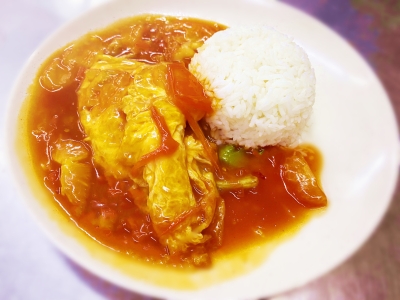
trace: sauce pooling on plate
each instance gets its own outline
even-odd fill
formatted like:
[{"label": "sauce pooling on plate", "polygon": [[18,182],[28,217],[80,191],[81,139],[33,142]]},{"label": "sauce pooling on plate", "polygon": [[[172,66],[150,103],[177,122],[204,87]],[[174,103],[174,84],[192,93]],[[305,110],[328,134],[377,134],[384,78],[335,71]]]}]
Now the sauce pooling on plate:
[{"label": "sauce pooling on plate", "polygon": [[321,167],[321,155],[314,146],[303,146],[292,149],[276,146],[253,149],[246,149],[232,145],[217,145],[209,136],[209,131],[203,117],[212,111],[211,102],[198,81],[187,69],[190,59],[207,38],[226,27],[219,24],[193,19],[146,15],[121,21],[105,29],[90,33],[56,52],[43,64],[31,89],[29,123],[29,146],[38,175],[55,200],[78,226],[101,243],[117,251],[145,261],[179,267],[189,266],[206,267],[212,264],[213,253],[234,253],[246,247],[275,240],[285,232],[293,231],[306,221],[314,211],[327,205],[326,198],[317,182]]}]

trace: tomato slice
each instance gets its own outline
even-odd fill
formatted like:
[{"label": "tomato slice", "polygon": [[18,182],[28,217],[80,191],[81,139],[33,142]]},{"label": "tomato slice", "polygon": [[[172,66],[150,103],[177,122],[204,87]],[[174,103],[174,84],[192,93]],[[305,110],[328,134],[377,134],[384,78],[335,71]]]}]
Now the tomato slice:
[{"label": "tomato slice", "polygon": [[200,140],[211,163],[215,173],[219,178],[221,173],[218,163],[216,152],[204,135],[197,121],[203,118],[206,113],[212,112],[211,100],[204,92],[203,88],[194,75],[189,72],[183,64],[173,63],[168,65],[167,76],[169,89],[175,105],[180,109],[185,116],[196,137]]},{"label": "tomato slice", "polygon": [[189,114],[197,121],[204,117],[205,114],[212,112],[211,100],[205,93],[203,88],[194,75],[190,73],[183,64],[174,63],[168,65],[168,70],[167,74],[168,82],[176,106],[182,110],[185,115]]}]

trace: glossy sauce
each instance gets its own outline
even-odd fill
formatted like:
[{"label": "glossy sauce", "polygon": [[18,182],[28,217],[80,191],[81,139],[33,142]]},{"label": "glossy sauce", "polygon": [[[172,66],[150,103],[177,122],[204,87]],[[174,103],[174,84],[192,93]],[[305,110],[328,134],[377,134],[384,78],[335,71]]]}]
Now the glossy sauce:
[{"label": "glossy sauce", "polygon": [[[287,191],[282,182],[281,173],[281,167],[286,157],[291,155],[294,150],[280,147],[265,147],[261,155],[256,152],[253,154],[248,154],[249,159],[245,168],[231,169],[230,172],[234,172],[239,175],[249,173],[257,176],[259,180],[257,187],[249,190],[240,190],[224,192],[220,195],[225,199],[226,206],[224,240],[223,248],[226,247],[228,251],[247,245],[253,245],[265,241],[272,241],[297,230],[299,226],[305,223],[312,214],[319,210],[311,210],[298,203]],[[310,145],[305,145],[298,148],[307,153],[306,159],[310,167],[318,178],[322,164],[322,159],[321,155],[316,148]]]},{"label": "glossy sauce", "polygon": [[[44,185],[52,194],[55,200],[78,226],[99,242],[122,253],[151,262],[177,266],[185,265],[185,257],[171,259],[168,250],[159,243],[148,216],[143,214],[134,203],[133,197],[145,199],[145,195],[134,195],[130,189],[131,182],[127,180],[116,180],[105,177],[102,170],[94,165],[91,156],[84,162],[92,166],[93,179],[87,206],[82,213],[77,213],[67,198],[60,194],[60,165],[53,161],[50,154],[52,145],[59,138],[83,141],[89,150],[91,146],[84,141],[85,135],[81,127],[77,110],[77,91],[87,65],[96,53],[100,52],[115,56],[127,55],[148,62],[173,61],[175,42],[188,34],[194,35],[199,40],[203,41],[213,33],[224,28],[222,25],[195,20],[183,20],[171,19],[170,24],[179,24],[193,29],[190,33],[177,30],[165,29],[164,22],[133,19],[118,23],[105,30],[90,34],[75,43],[57,52],[44,64],[39,72],[31,93],[28,132],[29,145],[33,161],[37,162],[36,170]],[[241,168],[232,168],[220,162],[219,167],[226,173],[239,175],[251,174],[260,178],[257,188],[246,190],[241,189],[222,192],[226,207],[222,248],[218,251],[225,253],[233,253],[250,245],[268,242],[280,237],[282,233],[294,231],[309,218],[314,210],[307,209],[296,201],[287,193],[280,176],[280,165],[293,150],[277,147],[267,147],[261,151],[248,152],[246,165]],[[315,148],[308,146],[302,150],[308,153],[306,158],[314,172],[318,175],[321,168],[321,156]],[[102,229],[98,221],[112,220],[115,224],[112,230]],[[131,41],[141,23],[145,27],[139,40]],[[186,64],[190,61],[184,58]]]}]

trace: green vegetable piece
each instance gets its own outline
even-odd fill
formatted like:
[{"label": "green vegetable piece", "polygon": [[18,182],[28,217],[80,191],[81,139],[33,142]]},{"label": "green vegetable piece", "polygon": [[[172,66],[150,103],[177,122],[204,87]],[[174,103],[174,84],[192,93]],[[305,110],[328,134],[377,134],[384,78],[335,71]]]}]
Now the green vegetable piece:
[{"label": "green vegetable piece", "polygon": [[235,146],[231,145],[223,145],[219,150],[219,160],[231,166],[236,167],[241,167],[245,164],[246,158],[245,150],[243,149],[237,149]]},{"label": "green vegetable piece", "polygon": [[230,180],[217,180],[216,183],[218,188],[222,190],[235,189],[243,188],[244,189],[248,189],[256,187],[258,184],[258,179],[257,177],[252,175],[248,175],[238,179],[234,181]]}]

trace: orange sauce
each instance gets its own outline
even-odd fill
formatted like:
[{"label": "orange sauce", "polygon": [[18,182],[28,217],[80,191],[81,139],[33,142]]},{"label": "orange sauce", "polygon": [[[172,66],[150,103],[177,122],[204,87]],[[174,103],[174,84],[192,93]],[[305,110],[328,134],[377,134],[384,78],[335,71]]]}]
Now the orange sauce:
[{"label": "orange sauce", "polygon": [[[53,196],[55,201],[80,228],[101,243],[119,252],[153,263],[178,266],[185,265],[184,259],[170,257],[167,249],[160,244],[148,216],[143,214],[134,203],[133,197],[146,197],[142,195],[133,195],[130,190],[131,183],[127,180],[116,180],[105,177],[102,169],[95,166],[90,156],[87,162],[91,164],[94,177],[87,206],[82,214],[78,214],[66,197],[60,194],[60,165],[53,161],[50,154],[52,145],[58,138],[84,141],[85,135],[79,121],[77,109],[77,91],[88,61],[98,52],[116,56],[126,55],[150,63],[161,61],[173,61],[173,50],[179,40],[189,34],[203,41],[224,26],[199,20],[170,18],[168,23],[192,29],[188,33],[176,29],[166,28],[164,17],[156,20],[135,19],[125,20],[106,29],[92,33],[58,51],[44,63],[37,76],[30,98],[30,109],[28,125],[28,137],[31,155],[36,163],[37,176],[41,178],[44,186]],[[291,154],[293,150],[279,147],[267,147],[261,152],[247,153],[247,164],[241,168],[231,168],[219,162],[219,167],[228,173],[237,175],[252,174],[259,178],[258,186],[249,190],[240,189],[221,192],[227,208],[224,223],[223,243],[219,251],[226,253],[233,253],[250,245],[268,242],[280,237],[283,232],[289,232],[296,229],[308,219],[313,210],[307,209],[293,199],[286,191],[280,176],[280,165],[286,156]],[[313,146],[304,148],[311,168],[318,176],[321,167],[321,155]],[[102,229],[93,220],[100,215],[116,224],[112,230]],[[138,25],[143,26],[140,39],[132,43],[132,35],[139,33]],[[64,71],[70,76],[57,76]],[[57,83],[63,84],[62,88],[56,88]],[[61,68],[55,65],[61,62]],[[186,64],[190,61],[184,58]],[[48,81],[53,78],[53,82]]]},{"label": "orange sauce", "polygon": [[[267,241],[271,241],[294,231],[308,219],[312,213],[319,210],[311,210],[298,203],[287,191],[283,185],[280,173],[280,169],[286,157],[292,154],[294,150],[280,147],[264,147],[262,154],[249,154],[249,160],[244,168],[233,169],[229,171],[238,175],[249,173],[257,176],[259,180],[257,187],[249,190],[240,190],[224,192],[220,195],[225,199],[226,206],[225,223],[223,245],[221,251],[233,251],[245,245],[253,245]],[[307,161],[314,174],[319,174],[322,166],[322,159],[321,155],[315,147],[308,145],[301,147],[307,154]]]}]

